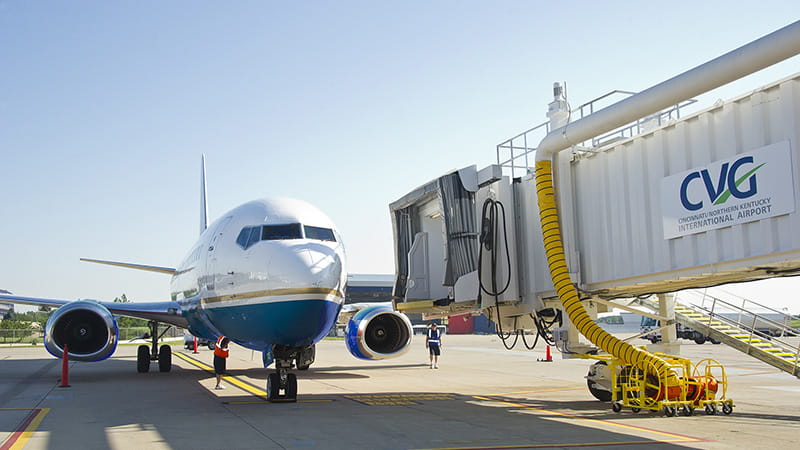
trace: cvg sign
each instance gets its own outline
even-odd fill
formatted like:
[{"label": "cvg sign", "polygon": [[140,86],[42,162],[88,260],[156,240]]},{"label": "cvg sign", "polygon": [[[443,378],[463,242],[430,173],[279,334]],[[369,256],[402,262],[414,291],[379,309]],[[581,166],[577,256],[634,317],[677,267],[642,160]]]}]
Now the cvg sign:
[{"label": "cvg sign", "polygon": [[697,168],[661,179],[661,186],[664,238],[668,239],[772,217],[793,212],[795,207],[795,193],[792,174],[792,157],[789,141],[784,141],[727,159],[714,162],[705,167]]},{"label": "cvg sign", "polygon": [[[742,166],[753,165],[755,159],[751,156],[745,156],[730,164],[726,162],[722,165],[719,173],[715,180],[708,169],[692,172],[684,178],[680,188],[680,198],[682,206],[688,211],[695,211],[703,208],[704,200],[693,202],[688,198],[689,184],[695,180],[702,181],[708,199],[715,205],[723,204],[732,196],[741,200],[757,194],[757,182],[755,172],[762,167],[764,163],[754,167],[742,175],[739,170]],[[743,190],[739,189],[746,181],[748,182]],[[741,171],[745,171],[748,167]]]}]

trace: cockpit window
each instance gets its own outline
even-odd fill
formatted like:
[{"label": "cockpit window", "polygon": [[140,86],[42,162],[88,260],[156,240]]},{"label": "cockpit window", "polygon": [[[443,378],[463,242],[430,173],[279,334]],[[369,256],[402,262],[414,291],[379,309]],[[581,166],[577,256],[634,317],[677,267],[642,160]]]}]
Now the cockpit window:
[{"label": "cockpit window", "polygon": [[246,249],[248,246],[248,242],[251,229],[252,228],[246,227],[241,230],[236,240],[236,243],[240,246]]},{"label": "cockpit window", "polygon": [[299,239],[303,238],[300,224],[288,224],[284,225],[266,225],[262,227],[262,233],[261,240],[278,240]]},{"label": "cockpit window", "polygon": [[310,226],[297,223],[293,224],[269,225],[245,227],[241,230],[235,242],[245,250],[261,240],[286,240],[307,238],[307,239],[336,242],[335,232],[329,228]]},{"label": "cockpit window", "polygon": [[261,240],[261,235],[262,231],[260,226],[256,226],[258,227],[251,227],[247,247],[251,246]]},{"label": "cockpit window", "polygon": [[335,236],[332,229],[305,225],[304,227],[305,235],[307,239],[311,239],[336,242]]}]

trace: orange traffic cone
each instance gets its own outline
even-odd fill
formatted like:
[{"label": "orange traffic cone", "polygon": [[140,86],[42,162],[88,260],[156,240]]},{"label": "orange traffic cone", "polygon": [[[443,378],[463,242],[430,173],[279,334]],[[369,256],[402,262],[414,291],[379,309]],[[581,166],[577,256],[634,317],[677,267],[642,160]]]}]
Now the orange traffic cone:
[{"label": "orange traffic cone", "polygon": [[64,344],[62,359],[62,368],[61,381],[59,387],[70,387],[69,380],[69,373],[68,346]]},{"label": "orange traffic cone", "polygon": [[551,350],[550,345],[546,345],[546,355],[545,359],[539,359],[536,361],[543,362],[553,362],[553,360],[551,354]]}]

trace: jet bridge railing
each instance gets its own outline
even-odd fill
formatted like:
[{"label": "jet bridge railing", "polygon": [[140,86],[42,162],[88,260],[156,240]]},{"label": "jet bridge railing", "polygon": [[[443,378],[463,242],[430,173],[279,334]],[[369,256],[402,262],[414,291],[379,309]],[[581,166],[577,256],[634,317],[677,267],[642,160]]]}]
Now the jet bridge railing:
[{"label": "jet bridge railing", "polygon": [[[512,178],[528,174],[533,166],[533,154],[536,149],[535,145],[543,139],[552,129],[549,121],[537,125],[496,145],[497,164],[504,168],[510,170]],[[647,130],[665,125],[681,118],[681,110],[698,101],[694,99],[689,99],[657,113],[593,138],[581,144],[576,150],[580,152],[588,151],[581,149],[597,148],[629,138],[636,136]],[[593,113],[598,109],[605,107],[610,98],[616,100],[620,95],[628,97],[637,93],[630,91],[614,90],[587,102],[569,111],[570,117],[574,116],[582,118]]]},{"label": "jet bridge railing", "polygon": [[[755,334],[767,335],[773,337],[795,336],[800,335],[800,330],[791,326],[792,317],[788,314],[774,309],[754,301],[727,293],[725,294],[737,297],[737,300],[741,300],[741,305],[737,305],[705,292],[694,292],[691,296],[698,300],[692,305],[706,312],[712,317],[720,318],[742,329],[750,331]],[[773,318],[768,317],[764,314],[770,314]],[[736,319],[732,319],[735,314]]]},{"label": "jet bridge railing", "polygon": [[[699,291],[682,291],[678,296],[678,302],[675,306],[675,318],[676,322],[733,348],[792,375],[800,377],[800,348],[797,344],[796,332],[800,332],[790,327],[786,330],[781,338],[771,336],[759,331],[753,326],[777,326],[781,324],[751,311],[742,311],[745,320],[738,320],[739,307],[723,300],[706,295]],[[659,310],[658,301],[648,298],[639,298],[636,302],[655,311]],[[703,297],[708,298],[703,305]]]}]

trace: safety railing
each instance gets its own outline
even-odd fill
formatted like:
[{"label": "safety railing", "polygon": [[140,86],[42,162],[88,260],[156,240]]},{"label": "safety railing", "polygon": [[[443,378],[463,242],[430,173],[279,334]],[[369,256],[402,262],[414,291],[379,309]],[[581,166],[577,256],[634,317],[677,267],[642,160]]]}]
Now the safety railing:
[{"label": "safety railing", "polygon": [[[497,164],[510,172],[511,178],[529,174],[533,169],[535,146],[551,131],[549,122],[543,122],[496,145]],[[679,119],[681,115],[681,110],[697,102],[693,98],[658,113],[638,120],[633,123],[626,125],[582,143],[578,147],[578,152],[589,152],[623,139],[629,138]],[[618,90],[614,90],[570,110],[570,118],[574,117],[577,119],[585,117],[620,100],[620,96],[628,97],[635,94],[635,92]]]}]

